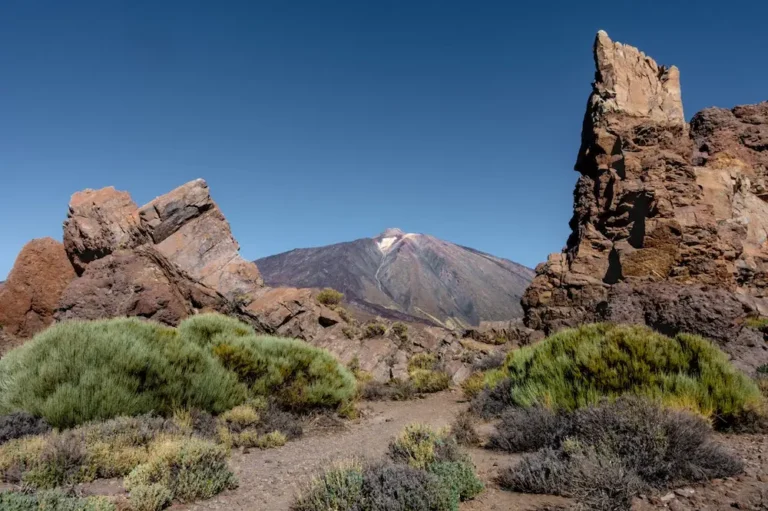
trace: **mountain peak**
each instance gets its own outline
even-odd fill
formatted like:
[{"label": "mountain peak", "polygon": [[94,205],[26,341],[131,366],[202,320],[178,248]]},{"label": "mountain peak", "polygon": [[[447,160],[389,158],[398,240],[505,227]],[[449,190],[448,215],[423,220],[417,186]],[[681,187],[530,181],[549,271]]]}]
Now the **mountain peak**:
[{"label": "mountain peak", "polygon": [[397,228],[386,228],[382,233],[378,235],[375,239],[401,236],[405,234],[401,229]]}]

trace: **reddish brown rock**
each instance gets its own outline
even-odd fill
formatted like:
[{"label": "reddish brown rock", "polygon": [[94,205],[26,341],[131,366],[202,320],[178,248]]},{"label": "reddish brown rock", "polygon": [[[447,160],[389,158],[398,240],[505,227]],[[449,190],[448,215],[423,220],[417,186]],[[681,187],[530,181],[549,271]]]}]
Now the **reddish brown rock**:
[{"label": "reddish brown rock", "polygon": [[227,301],[222,295],[188,277],[152,247],[144,246],[129,250],[120,250],[90,263],[81,277],[73,281],[67,288],[61,298],[59,311],[56,316],[58,320],[76,319],[91,320],[125,316],[137,316],[173,325],[188,316],[202,310],[227,310]]},{"label": "reddish brown rock", "polygon": [[570,223],[572,231],[563,254],[553,254],[537,268],[537,275],[523,298],[526,326],[548,333],[582,323],[609,319],[648,323],[670,333],[687,330],[721,341],[726,351],[749,367],[766,356],[765,346],[737,347],[743,316],[757,310],[768,314],[766,266],[768,217],[764,179],[768,157],[768,104],[739,107],[732,110],[709,109],[695,116],[690,127],[684,121],[677,68],[662,68],[635,48],[611,41],[602,31],[595,40],[596,77],[583,125],[582,142],[575,168],[581,174],[574,193],[574,213]]},{"label": "reddish brown rock", "polygon": [[43,238],[30,241],[22,248],[9,275],[0,292],[0,325],[5,334],[20,338],[27,338],[42,330],[53,322],[53,316],[63,291],[75,277],[75,273],[62,244],[50,238]]},{"label": "reddish brown rock", "polygon": [[88,189],[74,194],[70,200],[68,217],[64,223],[64,246],[78,274],[82,274],[87,264],[109,254],[118,249],[132,248],[146,242],[147,238],[140,228],[137,207],[127,192],[117,191],[112,186],[98,190]]}]

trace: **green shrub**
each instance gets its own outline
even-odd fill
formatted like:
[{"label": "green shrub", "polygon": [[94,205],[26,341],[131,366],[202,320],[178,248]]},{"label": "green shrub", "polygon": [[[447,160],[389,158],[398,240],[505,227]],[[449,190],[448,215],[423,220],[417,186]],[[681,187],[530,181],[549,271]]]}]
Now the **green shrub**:
[{"label": "green shrub", "polygon": [[721,426],[738,422],[741,417],[761,407],[763,400],[754,382],[731,365],[725,354],[709,342],[697,336],[680,334],[671,339],[644,327],[595,324],[560,332],[533,346],[510,352],[504,370],[508,388],[507,401],[514,406],[526,407],[540,405],[561,409],[571,410],[593,404],[605,397],[614,398],[624,394],[632,394],[660,400],[669,406],[691,410],[716,420]]},{"label": "green shrub", "polygon": [[171,504],[173,497],[171,491],[161,484],[150,484],[146,485],[138,485],[131,490],[130,495],[131,511],[159,511],[166,508]]},{"label": "green shrub", "polygon": [[386,332],[386,326],[380,323],[375,322],[366,324],[364,328],[361,336],[365,339],[383,336]]},{"label": "green shrub", "polygon": [[451,383],[451,377],[446,373],[442,371],[426,370],[420,368],[410,372],[410,380],[416,392],[423,393],[430,393],[437,392],[449,388]]},{"label": "green shrub", "polygon": [[4,511],[116,511],[116,506],[104,497],[92,497],[84,498],[72,497],[58,491],[46,491],[32,494],[19,492],[0,492],[0,508]]},{"label": "green shrub", "polygon": [[403,341],[407,341],[408,337],[408,326],[401,322],[395,322],[391,327],[392,332],[399,340]]},{"label": "green shrub", "polygon": [[325,288],[317,294],[316,299],[318,303],[328,306],[333,305],[338,305],[343,300],[344,294],[334,289],[330,288]]},{"label": "green shrub", "polygon": [[246,384],[254,395],[268,396],[281,405],[293,409],[338,406],[353,399],[356,393],[356,384],[354,376],[329,353],[322,349],[313,347],[301,341],[283,338],[250,336],[225,339],[219,338],[212,351],[225,367],[236,374],[240,380]]},{"label": "green shrub", "polygon": [[424,352],[425,353],[417,353],[410,358],[408,362],[408,371],[411,372],[415,370],[437,370],[439,362],[433,354]]},{"label": "green shrub", "polygon": [[345,326],[343,327],[342,328],[342,332],[348,339],[353,340],[357,337],[358,332],[356,328],[352,326]]},{"label": "green shrub", "polygon": [[412,356],[408,363],[409,378],[416,392],[423,393],[437,392],[449,388],[451,383],[451,379],[449,375],[443,371],[440,361],[433,355],[429,353],[419,353]]},{"label": "green shrub", "polygon": [[744,324],[749,327],[759,330],[763,330],[764,328],[768,327],[768,318],[764,317],[756,317],[752,316],[754,317],[749,317],[745,320]]},{"label": "green shrub", "polygon": [[88,481],[98,478],[123,477],[138,465],[147,461],[151,449],[156,439],[178,433],[178,429],[169,421],[161,418],[143,416],[130,418],[122,417],[99,423],[90,424],[60,433],[54,433],[17,439],[0,446],[0,480],[16,483],[21,482],[33,487],[48,488]]},{"label": "green shrub", "polygon": [[458,511],[460,501],[470,499],[482,491],[483,487],[467,457],[458,447],[454,439],[449,436],[447,430],[436,431],[424,425],[414,424],[407,427],[390,445],[390,456],[394,462],[390,461],[363,464],[357,461],[337,463],[324,471],[303,488],[292,509],[297,511]]},{"label": "green shrub", "polygon": [[22,478],[23,482],[36,488],[51,489],[61,486],[74,484],[90,478],[85,472],[87,465],[84,441],[81,435],[75,432],[52,434],[38,456],[33,462]]},{"label": "green shrub", "polygon": [[414,423],[405,427],[403,431],[389,444],[389,454],[393,461],[406,464],[418,469],[427,469],[431,464],[439,462],[466,461],[466,456],[459,448],[454,438],[450,436],[448,429],[435,430],[427,425]]},{"label": "green shrub", "polygon": [[484,485],[478,478],[473,467],[469,463],[460,461],[434,463],[428,467],[428,471],[438,476],[449,488],[455,500],[465,501],[474,497],[484,489]]},{"label": "green shrub", "polygon": [[757,368],[756,372],[761,375],[768,375],[768,364],[763,364]]},{"label": "green shrub", "polygon": [[184,439],[170,439],[156,446],[147,462],[134,468],[125,479],[125,488],[132,492],[141,486],[160,485],[166,488],[175,500],[183,502],[209,498],[224,490],[236,487],[236,479],[227,466],[226,460],[227,454],[225,449],[210,442],[192,437]]},{"label": "green shrub", "polygon": [[149,412],[170,413],[174,407],[196,407],[216,413],[222,412],[245,400],[245,388],[207,352],[196,344],[185,342],[175,329],[142,320],[122,318],[90,322],[74,321],[54,325],[0,360],[0,413],[22,410],[45,419],[51,425],[62,428],[94,420],[101,420],[122,415],[137,415]]},{"label": "green shrub", "polygon": [[460,384],[465,396],[469,399],[472,399],[478,395],[486,386],[485,379],[485,374],[481,372],[474,372]]},{"label": "green shrub", "polygon": [[207,314],[194,315],[187,318],[180,323],[178,327],[178,332],[183,339],[205,348],[209,347],[216,343],[216,339],[220,337],[228,339],[252,336],[256,334],[252,327],[232,317],[215,313],[205,313]]},{"label": "green shrub", "polygon": [[353,461],[336,463],[316,477],[307,485],[291,507],[295,511],[344,511],[363,508],[359,504],[365,499],[362,492],[363,482],[363,467],[359,462]]}]

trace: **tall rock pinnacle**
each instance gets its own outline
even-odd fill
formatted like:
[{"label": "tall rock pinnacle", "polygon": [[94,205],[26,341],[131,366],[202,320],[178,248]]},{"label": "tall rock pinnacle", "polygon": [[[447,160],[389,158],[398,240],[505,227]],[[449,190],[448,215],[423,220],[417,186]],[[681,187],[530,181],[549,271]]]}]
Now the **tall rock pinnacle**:
[{"label": "tall rock pinnacle", "polygon": [[[710,109],[695,115],[690,128],[684,120],[678,68],[661,66],[634,47],[614,42],[602,31],[596,35],[594,50],[596,73],[583,124],[581,145],[575,167],[580,174],[575,190],[571,231],[565,250],[537,267],[537,275],[522,300],[527,326],[548,332],[593,321],[643,322],[667,333],[696,332],[726,344],[726,350],[749,365],[768,360],[768,347],[743,338],[740,325],[746,312],[768,314],[768,187],[768,103],[738,107],[732,110]],[[737,345],[740,338],[749,348]]]},{"label": "tall rock pinnacle", "polygon": [[606,32],[601,30],[597,34],[594,45],[594,55],[596,67],[596,74],[593,94],[590,99],[591,107],[594,113],[622,113],[630,116],[650,119],[654,121],[685,124],[681,95],[679,70],[674,66],[667,68],[660,66],[652,59],[634,47],[612,41]]}]

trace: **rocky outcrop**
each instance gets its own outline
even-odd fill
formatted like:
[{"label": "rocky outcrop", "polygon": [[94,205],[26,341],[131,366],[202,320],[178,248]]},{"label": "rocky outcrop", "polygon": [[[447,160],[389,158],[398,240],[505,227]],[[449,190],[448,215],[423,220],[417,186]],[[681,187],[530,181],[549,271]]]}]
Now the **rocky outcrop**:
[{"label": "rocky outcrop", "polygon": [[74,194],[70,200],[68,217],[64,223],[64,246],[77,273],[82,274],[87,264],[93,261],[106,256],[118,249],[128,249],[144,243],[148,240],[139,226],[138,208],[127,192],[117,191],[113,186],[97,190],[88,189]]},{"label": "rocky outcrop", "polygon": [[238,317],[262,333],[297,338],[327,349],[345,363],[352,361],[381,381],[394,377],[407,378],[407,362],[414,353],[426,351],[436,354],[457,383],[469,375],[471,361],[499,347],[482,344],[482,349],[464,348],[457,334],[442,328],[410,324],[407,335],[391,327],[391,322],[364,313],[361,320],[386,323],[385,333],[371,338],[362,335],[364,327],[342,306],[329,307],[316,301],[317,288],[265,288],[256,265],[242,259],[228,223],[212,198],[205,180],[194,180],[138,208],[127,193],[108,188],[74,193],[64,227],[64,245],[49,239],[34,241],[24,248],[7,282],[0,289],[0,338],[0,355],[55,320],[93,320],[124,316],[140,317],[175,326],[186,317],[200,312],[215,311]]},{"label": "rocky outcrop", "polygon": [[232,236],[228,222],[210,196],[208,184],[199,178],[157,198],[139,209],[127,193],[118,191],[111,187],[98,190],[88,190],[74,194],[70,203],[69,215],[64,225],[64,244],[70,259],[79,274],[83,274],[90,263],[105,257],[116,251],[131,249],[141,246],[150,246],[192,278],[232,299],[247,303],[251,300],[250,294],[262,286],[263,282],[256,266],[240,257],[239,246]]},{"label": "rocky outcrop", "polygon": [[239,254],[239,245],[232,235],[228,222],[211,198],[208,186],[204,180],[199,179],[188,183],[150,202],[139,210],[141,224],[159,252],[194,278],[220,292],[229,298],[248,303],[252,298],[251,294],[264,284],[255,263],[244,260]]},{"label": "rocky outcrop", "polygon": [[130,250],[118,250],[87,265],[84,273],[67,287],[60,301],[57,320],[77,319],[91,320],[125,316],[141,317],[172,325],[199,311],[225,311],[229,305],[224,296],[184,274],[153,247],[146,245]]},{"label": "rocky outcrop", "polygon": [[724,348],[751,368],[768,360],[765,343],[750,347],[749,354],[737,347],[744,315],[767,311],[765,265],[768,218],[764,178],[768,153],[768,103],[727,110],[710,109],[696,115],[689,126],[683,116],[678,69],[662,67],[635,48],[611,41],[603,31],[595,39],[596,74],[583,125],[581,146],[575,168],[580,174],[574,194],[574,213],[570,223],[572,232],[562,253],[549,255],[523,298],[526,326],[548,332],[586,322],[608,320],[643,322],[670,333],[681,331],[700,333],[723,343]]},{"label": "rocky outcrop", "polygon": [[0,326],[6,336],[21,337],[29,337],[51,324],[54,320],[54,313],[64,290],[75,277],[75,273],[62,244],[50,238],[43,238],[30,241],[22,248],[6,281],[0,290]]}]

